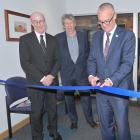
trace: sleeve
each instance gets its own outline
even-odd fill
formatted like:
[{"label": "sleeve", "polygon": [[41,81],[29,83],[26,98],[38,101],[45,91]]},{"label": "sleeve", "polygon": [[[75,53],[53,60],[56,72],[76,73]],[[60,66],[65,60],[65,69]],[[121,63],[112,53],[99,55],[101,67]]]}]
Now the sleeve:
[{"label": "sleeve", "polygon": [[51,71],[51,76],[52,74],[55,78],[56,77],[60,69],[60,53],[58,43],[56,39],[54,37],[54,42],[53,40],[54,44],[54,63],[53,67]]},{"label": "sleeve", "polygon": [[87,61],[87,69],[88,75],[96,75],[96,55],[95,51],[96,53],[95,49],[93,41],[94,43],[94,35],[93,37],[92,42],[92,46],[91,44],[89,55]]}]

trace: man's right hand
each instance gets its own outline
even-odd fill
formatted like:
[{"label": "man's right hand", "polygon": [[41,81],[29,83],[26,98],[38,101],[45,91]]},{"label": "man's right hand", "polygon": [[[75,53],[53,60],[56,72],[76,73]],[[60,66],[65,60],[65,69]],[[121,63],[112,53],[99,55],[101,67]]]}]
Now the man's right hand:
[{"label": "man's right hand", "polygon": [[55,77],[53,75],[49,74],[49,75],[43,77],[40,81],[43,85],[48,86],[50,86],[52,84]]},{"label": "man's right hand", "polygon": [[88,78],[90,84],[93,86],[94,86],[101,84],[96,82],[100,79],[98,77],[90,75]]}]

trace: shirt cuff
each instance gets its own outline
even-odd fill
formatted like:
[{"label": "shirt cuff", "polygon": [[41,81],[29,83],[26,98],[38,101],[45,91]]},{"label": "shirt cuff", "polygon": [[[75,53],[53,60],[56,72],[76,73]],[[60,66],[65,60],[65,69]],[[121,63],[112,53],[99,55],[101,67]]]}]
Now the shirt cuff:
[{"label": "shirt cuff", "polygon": [[89,75],[88,78],[93,77],[95,77],[93,75]]},{"label": "shirt cuff", "polygon": [[44,78],[45,80],[45,75],[40,81],[41,82],[43,82]]},{"label": "shirt cuff", "polygon": [[108,80],[111,84],[112,86],[113,84],[113,83],[111,79],[110,78],[106,78],[106,80]]}]

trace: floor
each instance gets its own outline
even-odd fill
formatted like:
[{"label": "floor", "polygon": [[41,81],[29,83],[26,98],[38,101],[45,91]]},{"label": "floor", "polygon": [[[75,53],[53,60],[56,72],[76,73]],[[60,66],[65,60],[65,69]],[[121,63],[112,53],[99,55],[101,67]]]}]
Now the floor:
[{"label": "floor", "polygon": [[[62,135],[63,139],[64,140],[101,140],[100,129],[99,127],[98,127],[94,129],[92,128],[86,123],[79,100],[77,100],[77,110],[79,118],[78,125],[78,129],[76,130],[71,130],[69,126],[70,126],[70,123],[68,117],[65,113],[65,110],[64,103],[59,104],[58,107],[58,130],[61,135]],[[130,105],[129,118],[130,122],[130,126],[131,130],[132,140],[140,140],[140,101],[136,102],[131,102]],[[31,140],[31,136],[30,125],[27,125],[15,133],[12,139],[13,140]],[[96,101],[94,97],[93,100],[93,111],[95,120],[98,121],[96,106]],[[45,130],[44,129],[44,133],[45,135],[44,140],[52,140],[48,135],[47,131]],[[5,140],[9,140],[7,137]]]}]

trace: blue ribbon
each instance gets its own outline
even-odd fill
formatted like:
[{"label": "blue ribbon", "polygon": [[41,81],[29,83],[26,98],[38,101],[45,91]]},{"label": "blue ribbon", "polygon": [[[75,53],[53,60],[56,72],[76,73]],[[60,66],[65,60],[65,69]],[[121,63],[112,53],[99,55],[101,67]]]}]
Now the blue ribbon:
[{"label": "blue ribbon", "polygon": [[[101,91],[106,92],[113,95],[113,94],[118,95],[130,97],[140,98],[140,92],[133,91],[131,90],[122,89],[120,88],[110,87],[104,86],[106,87],[94,86],[48,86],[32,85],[26,85],[26,87],[31,88],[43,89],[58,90],[62,90],[66,91],[77,90],[83,91],[84,90],[90,90]],[[10,83],[3,80],[0,80],[0,84],[6,85],[4,84],[6,84],[14,86],[23,87],[21,84],[14,83]]]}]

